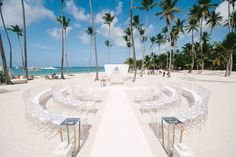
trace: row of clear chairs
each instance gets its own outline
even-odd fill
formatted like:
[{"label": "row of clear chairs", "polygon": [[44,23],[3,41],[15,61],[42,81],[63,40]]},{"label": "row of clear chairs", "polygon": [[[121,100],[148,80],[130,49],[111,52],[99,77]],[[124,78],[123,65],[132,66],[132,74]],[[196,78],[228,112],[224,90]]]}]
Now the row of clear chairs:
[{"label": "row of clear chairs", "polygon": [[63,107],[69,108],[74,111],[82,113],[84,111],[88,112],[91,111],[95,111],[96,109],[96,102],[90,101],[86,101],[76,100],[72,98],[67,96],[68,95],[65,95],[59,91],[60,92],[54,91],[53,92],[53,102],[56,104],[60,105],[60,107],[65,106]]},{"label": "row of clear chairs", "polygon": [[102,100],[98,93],[98,91],[94,88],[85,88],[77,84],[73,84],[71,85],[71,89],[72,93],[71,91],[72,98],[77,99],[75,100],[88,101],[94,101],[98,103],[102,102]]},{"label": "row of clear chairs", "polygon": [[65,115],[54,113],[48,111],[47,108],[46,104],[49,99],[52,98],[52,90],[44,87],[40,87],[34,88],[29,89],[24,92],[23,96],[25,103],[25,115],[30,125],[31,126],[35,126],[40,130],[48,131],[48,135],[57,132],[58,126],[67,118],[73,117],[77,117],[81,119],[81,124],[85,126],[86,125],[88,124],[88,119],[86,116],[82,116],[74,115],[73,116]]},{"label": "row of clear chairs", "polygon": [[160,99],[162,91],[163,90],[161,86],[160,87],[156,87],[148,88],[143,89],[142,93],[136,96],[135,96],[134,100],[136,103],[140,103],[154,101]]},{"label": "row of clear chairs", "polygon": [[186,97],[189,103],[189,108],[186,110],[179,113],[176,113],[172,114],[169,112],[167,112],[163,114],[158,113],[151,116],[151,124],[153,124],[158,127],[160,123],[161,119],[161,117],[172,116],[176,117],[178,119],[182,122],[183,122],[185,130],[189,133],[194,129],[196,128],[201,129],[202,125],[204,125],[206,122],[208,115],[208,102],[210,94],[208,90],[201,86],[200,85],[192,84],[187,83],[182,85],[182,93],[184,97]]},{"label": "row of clear chairs", "polygon": [[162,85],[163,93],[165,93],[167,96],[167,98],[158,100],[151,101],[147,102],[143,102],[141,105],[141,110],[142,112],[147,111],[155,111],[159,112],[163,110],[168,110],[169,108],[173,108],[179,104],[181,102],[182,98],[182,90],[180,88],[176,88],[164,85],[163,87]]}]

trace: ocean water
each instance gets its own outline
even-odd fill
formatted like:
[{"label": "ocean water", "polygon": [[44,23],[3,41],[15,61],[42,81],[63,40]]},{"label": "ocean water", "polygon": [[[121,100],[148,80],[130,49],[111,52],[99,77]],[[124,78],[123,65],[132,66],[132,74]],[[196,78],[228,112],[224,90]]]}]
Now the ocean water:
[{"label": "ocean water", "polygon": [[[49,75],[55,73],[59,75],[60,73],[60,67],[53,67],[56,69],[43,69],[36,71],[29,70],[28,73],[29,71],[29,76],[33,75],[36,76],[40,76]],[[69,67],[68,70],[69,70],[69,74],[82,73],[88,73],[89,68],[87,67]],[[23,75],[24,73],[23,69],[22,68],[18,68],[14,67],[13,69],[12,67],[12,71],[13,75]],[[90,72],[94,72],[96,71],[96,67],[91,67],[90,70]],[[99,67],[99,72],[104,72],[104,67]],[[67,68],[64,68],[64,74],[67,74]]]}]

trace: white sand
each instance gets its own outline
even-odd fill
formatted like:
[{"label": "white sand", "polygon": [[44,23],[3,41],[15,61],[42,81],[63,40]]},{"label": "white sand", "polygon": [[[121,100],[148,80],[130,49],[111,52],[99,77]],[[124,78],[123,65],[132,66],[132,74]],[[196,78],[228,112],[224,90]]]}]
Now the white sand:
[{"label": "white sand", "polygon": [[[185,72],[177,73],[173,73],[171,79],[163,78],[159,76],[146,75],[142,78],[138,77],[136,83],[129,83],[129,87],[141,86],[152,86],[161,82],[175,82],[186,81],[200,84],[210,90],[211,94],[209,104],[209,114],[207,123],[201,130],[197,130],[190,134],[190,136],[184,136],[184,140],[191,148],[194,153],[197,157],[236,157],[236,126],[234,121],[236,118],[236,101],[235,97],[236,85],[236,76],[235,72],[230,78],[223,77],[223,72],[217,72],[205,71],[202,75],[192,74],[188,74]],[[41,79],[30,81],[26,84],[22,84],[10,86],[0,86],[0,157],[32,157],[50,156],[59,141],[59,137],[49,141],[45,138],[43,134],[37,134],[27,127],[24,115],[25,106],[24,104],[22,95],[25,90],[33,86],[44,84],[53,84],[61,82],[69,87],[70,84],[75,83],[80,83],[84,86],[99,86],[99,82],[94,82],[94,75],[79,74],[63,81],[61,80],[49,80]],[[144,141],[145,152],[147,152],[146,156],[157,156],[163,157],[157,152],[164,151],[157,147],[159,143],[154,137],[153,133],[143,119],[136,106],[131,105],[137,119],[134,119],[134,115],[130,114],[131,110],[130,106],[123,111],[127,116],[131,116],[132,120],[130,120],[135,127],[141,126],[141,129],[138,129],[136,133],[141,136],[142,141]],[[95,122],[88,139],[78,156],[85,157],[90,156],[94,156],[92,150],[96,145],[96,138],[99,138],[99,134],[104,134],[100,127],[103,123],[101,117],[108,116],[105,112],[106,108],[103,113],[102,110],[103,106],[100,106],[100,110],[95,117]],[[122,141],[121,145],[128,141],[117,139],[117,140]],[[133,150],[134,146],[130,145],[130,150]],[[107,139],[104,143],[111,141],[111,139]],[[105,129],[104,131],[109,131]]]}]

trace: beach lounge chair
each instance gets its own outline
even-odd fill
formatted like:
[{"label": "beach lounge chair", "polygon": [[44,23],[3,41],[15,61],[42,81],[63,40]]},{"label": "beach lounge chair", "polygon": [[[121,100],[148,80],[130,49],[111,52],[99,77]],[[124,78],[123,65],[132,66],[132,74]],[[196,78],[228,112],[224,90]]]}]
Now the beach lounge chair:
[{"label": "beach lounge chair", "polygon": [[27,83],[27,79],[23,78],[19,78],[21,79],[11,79],[11,82],[14,84],[20,84]]}]

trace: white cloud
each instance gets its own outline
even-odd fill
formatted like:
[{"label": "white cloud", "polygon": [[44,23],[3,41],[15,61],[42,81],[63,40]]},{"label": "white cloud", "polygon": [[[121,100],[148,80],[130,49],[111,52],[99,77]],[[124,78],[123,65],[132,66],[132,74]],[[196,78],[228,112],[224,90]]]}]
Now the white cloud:
[{"label": "white cloud", "polygon": [[81,31],[79,35],[76,37],[79,38],[81,42],[85,44],[89,44],[90,42],[90,38],[86,33],[85,31]]},{"label": "white cloud", "polygon": [[[218,12],[222,15],[220,16],[224,16],[223,17],[221,24],[223,25],[228,18],[228,2],[225,1],[223,2],[216,8],[216,12]],[[233,7],[232,9],[232,4],[230,8],[230,9],[232,13]]]},{"label": "white cloud", "polygon": [[[220,3],[216,9],[215,8],[216,13],[220,13],[220,14],[223,18],[221,22],[220,21],[220,26],[222,26],[226,23],[225,22],[228,18],[228,2],[224,1],[225,2]],[[210,29],[209,25],[206,25],[206,21],[204,19],[203,24],[203,30],[205,31],[209,31]],[[230,8],[230,9],[232,13],[232,9],[233,9],[231,5]]]},{"label": "white cloud", "polygon": [[79,23],[75,23],[72,25],[76,28],[81,28],[81,25]]},{"label": "white cloud", "polygon": [[[61,39],[61,28],[57,27],[58,28],[53,28],[48,30],[48,32],[53,38],[57,39]],[[67,30],[67,37],[69,34],[72,29],[72,27],[68,27]]]},{"label": "white cloud", "polygon": [[154,26],[155,25],[151,24],[150,25],[149,24],[147,28],[145,28],[147,36],[148,35],[149,35],[153,32],[154,28]]},{"label": "white cloud", "polygon": [[87,14],[86,16],[85,9],[80,9],[76,7],[75,3],[66,1],[66,6],[65,11],[70,14],[72,14],[75,19],[79,21],[87,21],[89,19],[89,15]]},{"label": "white cloud", "polygon": [[34,44],[30,45],[30,47],[43,49],[48,50],[52,50],[54,48],[52,47],[47,45],[37,44]]},{"label": "white cloud", "polygon": [[[26,20],[27,26],[31,25],[30,24],[38,22],[46,18],[55,20],[54,19],[56,18],[53,12],[44,7],[43,2],[43,0],[39,0],[35,1],[31,0],[26,3],[23,4],[25,4]],[[22,26],[22,13],[21,2],[18,0],[19,1],[13,0],[7,0],[9,1],[4,1],[3,7],[2,9],[5,20],[7,26],[12,25],[19,24],[17,25]]]},{"label": "white cloud", "polygon": [[123,4],[120,0],[118,3],[118,6],[116,8],[116,15],[119,15],[121,12],[122,14]]},{"label": "white cloud", "polygon": [[[124,47],[125,45],[125,43],[122,37],[124,35],[123,33],[123,29],[118,24],[118,20],[117,16],[116,16],[113,21],[111,25],[111,29],[110,33],[111,41],[114,46]],[[108,25],[104,24],[104,20],[102,19],[103,15],[107,12],[111,12],[112,15],[115,15],[115,12],[110,10],[105,9],[100,12],[96,14],[95,18],[95,22],[98,24],[100,24],[97,30],[97,33],[100,34],[106,38],[108,38],[108,35],[109,29]]]}]

